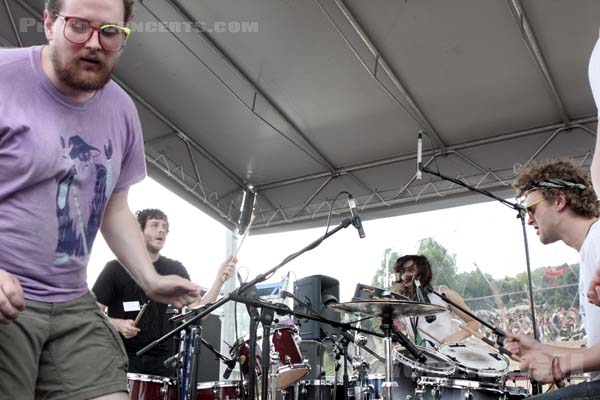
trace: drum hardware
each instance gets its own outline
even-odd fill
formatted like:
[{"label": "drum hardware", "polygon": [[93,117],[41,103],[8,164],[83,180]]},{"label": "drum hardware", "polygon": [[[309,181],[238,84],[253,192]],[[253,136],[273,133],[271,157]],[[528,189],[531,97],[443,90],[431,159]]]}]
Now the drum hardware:
[{"label": "drum hardware", "polygon": [[275,400],[277,391],[277,379],[278,377],[277,368],[279,360],[279,353],[276,351],[271,351],[270,356],[270,386],[271,399]]},{"label": "drum hardware", "polygon": [[421,303],[403,300],[397,300],[379,299],[381,300],[359,301],[331,305],[330,308],[339,312],[352,312],[378,316],[382,319],[382,323],[381,328],[384,335],[385,363],[385,381],[381,384],[382,388],[384,399],[391,400],[393,389],[398,388],[398,383],[392,380],[392,333],[393,331],[405,347],[414,355],[416,359],[423,359],[423,354],[410,342],[406,336],[393,327],[393,320],[405,316],[422,316],[435,314],[445,311],[445,308],[437,305]]}]

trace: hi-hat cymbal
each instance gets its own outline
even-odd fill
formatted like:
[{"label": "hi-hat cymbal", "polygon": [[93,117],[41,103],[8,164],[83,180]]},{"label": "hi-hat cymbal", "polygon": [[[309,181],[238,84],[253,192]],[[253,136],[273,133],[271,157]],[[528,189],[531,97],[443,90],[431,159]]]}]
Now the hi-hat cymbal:
[{"label": "hi-hat cymbal", "polygon": [[399,317],[416,317],[432,315],[446,311],[445,307],[439,305],[402,300],[382,299],[384,300],[364,300],[333,304],[328,307],[337,312],[345,312],[382,317],[386,316],[395,319]]}]

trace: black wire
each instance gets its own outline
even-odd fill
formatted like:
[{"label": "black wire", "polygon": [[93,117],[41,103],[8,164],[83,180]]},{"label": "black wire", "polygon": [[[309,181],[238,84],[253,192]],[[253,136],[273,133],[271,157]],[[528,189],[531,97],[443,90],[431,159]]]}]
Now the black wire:
[{"label": "black wire", "polygon": [[347,191],[344,190],[344,191],[339,192],[335,197],[329,210],[327,222],[326,227],[325,234],[326,236],[329,230],[331,218],[334,206],[339,197],[343,194],[347,194],[345,195],[350,196],[352,195]]}]

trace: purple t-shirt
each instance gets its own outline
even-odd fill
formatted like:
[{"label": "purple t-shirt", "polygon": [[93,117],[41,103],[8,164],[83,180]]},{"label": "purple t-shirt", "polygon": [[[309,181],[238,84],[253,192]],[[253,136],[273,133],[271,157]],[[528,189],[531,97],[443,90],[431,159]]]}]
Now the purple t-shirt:
[{"label": "purple t-shirt", "polygon": [[85,103],[77,103],[58,92],[41,68],[41,47],[19,49],[0,49],[0,267],[18,278],[28,299],[46,302],[60,302],[75,299],[87,292],[86,271],[92,245],[100,225],[106,205],[112,193],[124,189],[146,177],[142,131],[136,108],[129,96],[112,81]]}]

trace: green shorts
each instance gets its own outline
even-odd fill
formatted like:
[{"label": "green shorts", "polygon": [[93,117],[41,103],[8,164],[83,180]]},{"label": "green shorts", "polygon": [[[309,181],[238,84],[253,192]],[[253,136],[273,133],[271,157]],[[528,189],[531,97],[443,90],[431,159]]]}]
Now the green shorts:
[{"label": "green shorts", "polygon": [[37,398],[50,399],[87,399],[127,390],[127,356],[121,339],[108,320],[98,307],[94,296],[89,292],[78,299],[61,303],[45,303],[26,300],[26,309],[10,325],[0,325],[0,399],[25,400]]}]

